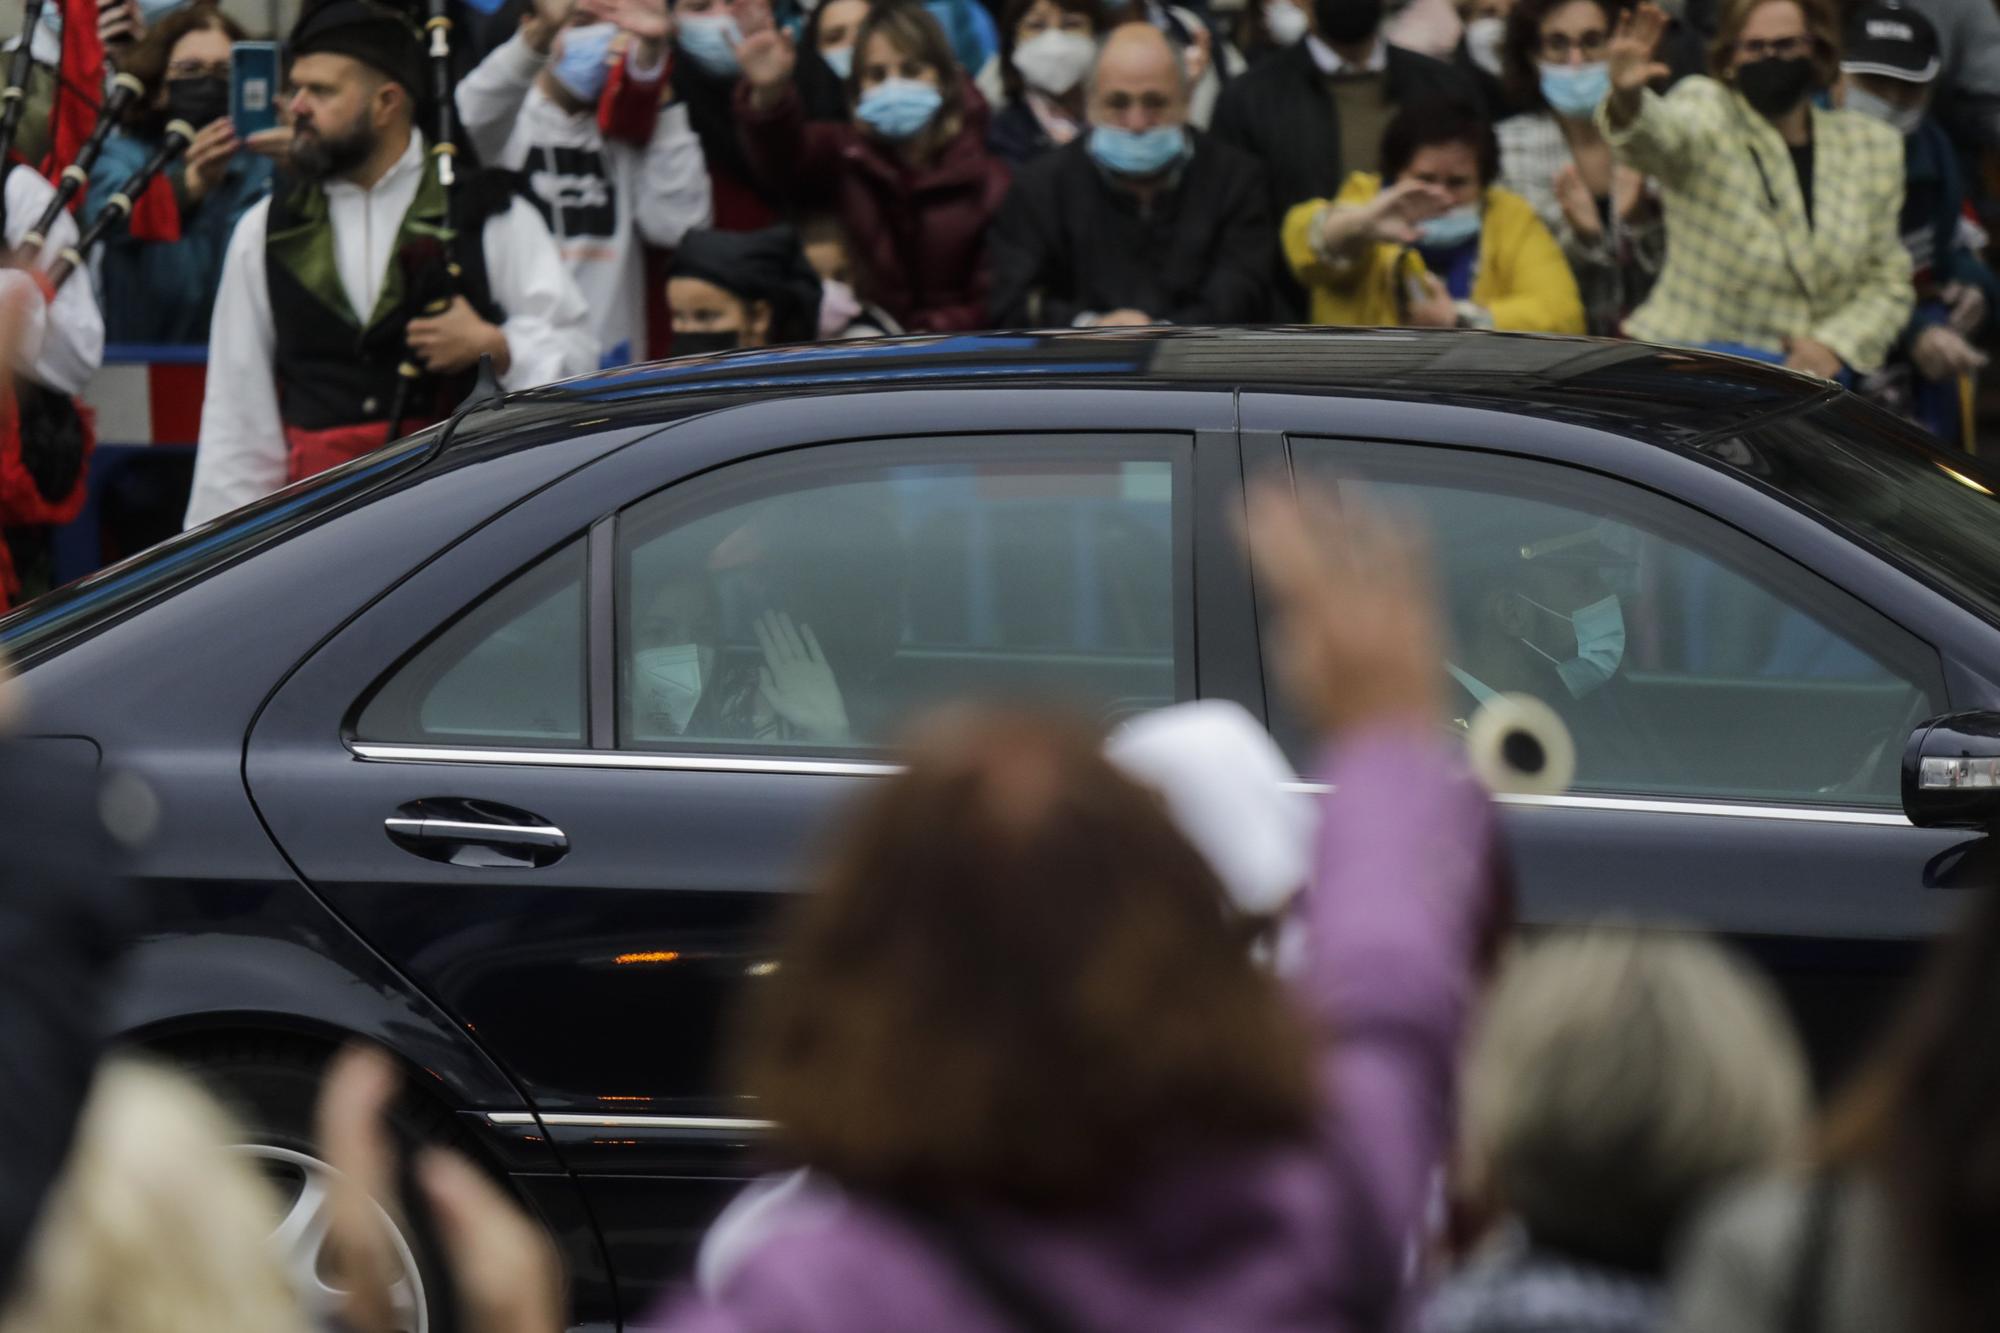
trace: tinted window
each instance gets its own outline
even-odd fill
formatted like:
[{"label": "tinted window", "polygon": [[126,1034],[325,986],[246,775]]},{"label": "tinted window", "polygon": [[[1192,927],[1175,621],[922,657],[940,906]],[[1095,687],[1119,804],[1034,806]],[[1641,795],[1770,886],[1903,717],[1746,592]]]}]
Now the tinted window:
[{"label": "tinted window", "polygon": [[1772,486],[1895,559],[1988,618],[2000,621],[2000,477],[1966,455],[1942,450],[1926,433],[1845,393],[1805,415],[1781,418],[1704,446],[1706,453]]},{"label": "tinted window", "polygon": [[1294,448],[1301,475],[1326,480],[1365,478],[1378,501],[1423,523],[1434,546],[1451,639],[1449,698],[1460,723],[1493,691],[1535,694],[1565,718],[1578,743],[1580,791],[1896,806],[1900,752],[1915,721],[1942,709],[1944,696],[1935,654],[1913,637],[1808,572],[1701,514],[1624,483],[1578,470],[1469,451],[1357,446],[1305,441]]},{"label": "tinted window", "polygon": [[749,464],[656,496],[621,516],[618,542],[619,744],[642,748],[872,748],[888,741],[902,721],[928,706],[963,697],[1008,697],[1060,703],[1112,720],[1189,694],[1176,617],[1176,588],[1186,549],[1176,538],[1177,465],[1167,447],[1041,450],[1016,442],[1002,447],[938,444],[910,462],[911,450],[846,446]]},{"label": "tinted window", "polygon": [[584,542],[580,539],[551,554],[497,589],[397,668],[366,704],[355,727],[363,740],[576,748],[585,744]]}]

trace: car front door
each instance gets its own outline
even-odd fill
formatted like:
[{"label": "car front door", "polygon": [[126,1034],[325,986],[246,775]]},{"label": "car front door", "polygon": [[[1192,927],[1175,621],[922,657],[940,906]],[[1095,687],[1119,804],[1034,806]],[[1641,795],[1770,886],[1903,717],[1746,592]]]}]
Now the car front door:
[{"label": "car front door", "polygon": [[[306,878],[359,933],[465,1026],[519,1083],[537,1116],[514,1115],[523,1134],[548,1134],[585,1185],[632,1320],[680,1268],[761,1128],[755,1107],[733,1093],[719,1039],[740,991],[773,971],[768,919],[786,892],[811,879],[811,851],[856,785],[885,770],[896,730],[929,705],[969,695],[1062,704],[1109,721],[1195,694],[1196,530],[1225,530],[1220,512],[1197,524],[1197,473],[1217,476],[1214,505],[1241,502],[1226,395],[1011,393],[980,390],[801,400],[739,408],[675,425],[549,488],[440,556],[327,643],[276,694],[249,741],[249,787],[274,836]],[[1021,423],[972,434],[967,421]]]},{"label": "car front door", "polygon": [[[1526,920],[1542,923],[1608,917],[1699,926],[1733,935],[1769,964],[1798,1013],[1822,1073],[1853,1059],[1927,940],[1949,922],[1971,877],[1965,834],[1913,828],[1900,812],[1900,756],[1915,723],[1952,707],[1944,656],[1919,625],[1940,599],[1851,547],[1838,551],[1807,520],[1707,464],[1555,423],[1486,418],[1475,432],[1464,415],[1329,410],[1326,400],[1245,402],[1246,460],[1309,484],[1367,495],[1420,527],[1431,542],[1450,651],[1446,687],[1457,732],[1496,694],[1529,693],[1564,720],[1577,748],[1576,779],[1561,794],[1503,796]],[[1864,565],[1871,583],[1865,599],[1836,580]]]}]

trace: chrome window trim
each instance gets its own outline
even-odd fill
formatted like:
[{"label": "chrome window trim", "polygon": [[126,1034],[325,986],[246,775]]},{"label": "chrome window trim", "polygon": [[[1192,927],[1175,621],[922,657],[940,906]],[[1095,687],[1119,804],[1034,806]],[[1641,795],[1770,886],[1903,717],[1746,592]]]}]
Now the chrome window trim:
[{"label": "chrome window trim", "polygon": [[484,1117],[490,1125],[497,1127],[546,1126],[621,1129],[645,1129],[721,1131],[765,1133],[774,1127],[774,1122],[755,1118],[576,1113],[487,1112]]},{"label": "chrome window trim", "polygon": [[[1914,827],[1904,814],[1833,807],[1810,807],[1633,797],[1594,796],[1582,794],[1547,795],[1499,793],[1494,796],[1496,803],[1507,806],[1573,809],[1598,809],[1611,811],[1826,823],[1880,827]],[[1302,781],[1287,784],[1287,789],[1303,794],[1324,794],[1330,790],[1328,784]]]},{"label": "chrome window trim", "polygon": [[[887,776],[900,772],[900,765],[882,762],[611,751],[527,750],[350,742],[351,751],[362,760],[381,762],[475,763],[517,766],[585,767],[614,769],[811,776]],[[1554,796],[1499,793],[1495,798],[1501,805],[1792,821],[1878,827],[1913,828],[1904,813],[1839,808],[1570,794]],[[1327,792],[1326,784],[1301,781],[1288,784],[1288,789],[1309,795]]]},{"label": "chrome window trim", "polygon": [[514,766],[579,767],[612,769],[801,775],[808,776],[886,776],[900,771],[900,765],[876,762],[657,753],[635,751],[510,749],[374,743],[350,742],[350,750],[361,759],[380,762],[466,763]]}]

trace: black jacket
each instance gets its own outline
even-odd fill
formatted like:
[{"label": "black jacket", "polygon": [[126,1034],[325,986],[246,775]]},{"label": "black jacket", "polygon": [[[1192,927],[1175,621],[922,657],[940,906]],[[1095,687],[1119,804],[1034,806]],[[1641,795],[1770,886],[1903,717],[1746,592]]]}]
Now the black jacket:
[{"label": "black jacket", "polygon": [[994,114],[989,126],[987,144],[989,151],[1017,171],[1057,146],[1024,100],[1008,99]]},{"label": "black jacket", "polygon": [[1266,321],[1272,316],[1270,288],[1277,228],[1267,209],[1262,174],[1254,160],[1193,130],[1195,147],[1176,185],[1156,196],[1143,214],[1134,195],[1113,186],[1089,155],[1083,139],[1038,158],[1019,172],[988,239],[993,275],[992,311],[1001,327],[1068,326],[1079,313],[1132,308],[1176,324]]},{"label": "black jacket", "polygon": [[[1218,100],[1210,127],[1214,137],[1257,158],[1266,170],[1270,213],[1276,227],[1288,208],[1307,199],[1334,197],[1352,168],[1341,160],[1341,141],[1335,104],[1306,41],[1302,40],[1227,84]],[[1453,65],[1392,45],[1387,48],[1387,83],[1390,102],[1399,106],[1436,97],[1454,97],[1483,112],[1488,110],[1475,81]]]}]

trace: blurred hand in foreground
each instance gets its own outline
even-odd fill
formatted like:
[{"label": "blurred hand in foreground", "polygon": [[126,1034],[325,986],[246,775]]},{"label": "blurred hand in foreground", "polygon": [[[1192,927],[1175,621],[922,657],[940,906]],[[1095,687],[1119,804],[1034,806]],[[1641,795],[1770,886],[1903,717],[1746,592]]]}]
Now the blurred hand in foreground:
[{"label": "blurred hand in foreground", "polygon": [[1302,485],[1296,500],[1283,487],[1265,487],[1250,496],[1246,537],[1262,584],[1276,594],[1277,670],[1293,698],[1317,728],[1338,733],[1381,721],[1433,728],[1442,725],[1441,642],[1424,543],[1372,511]]},{"label": "blurred hand in foreground", "polygon": [[[460,1154],[433,1146],[418,1153],[412,1173],[430,1213],[458,1299],[460,1333],[556,1333],[564,1327],[560,1270],[551,1241],[498,1186]],[[387,1118],[398,1080],[390,1058],[375,1048],[355,1046],[342,1051],[329,1066],[318,1107],[318,1137],[324,1156],[336,1172],[328,1238],[348,1300],[344,1322],[356,1333],[386,1333],[397,1325],[390,1291],[400,1272],[383,1219],[383,1209],[396,1209],[396,1153]]]}]

